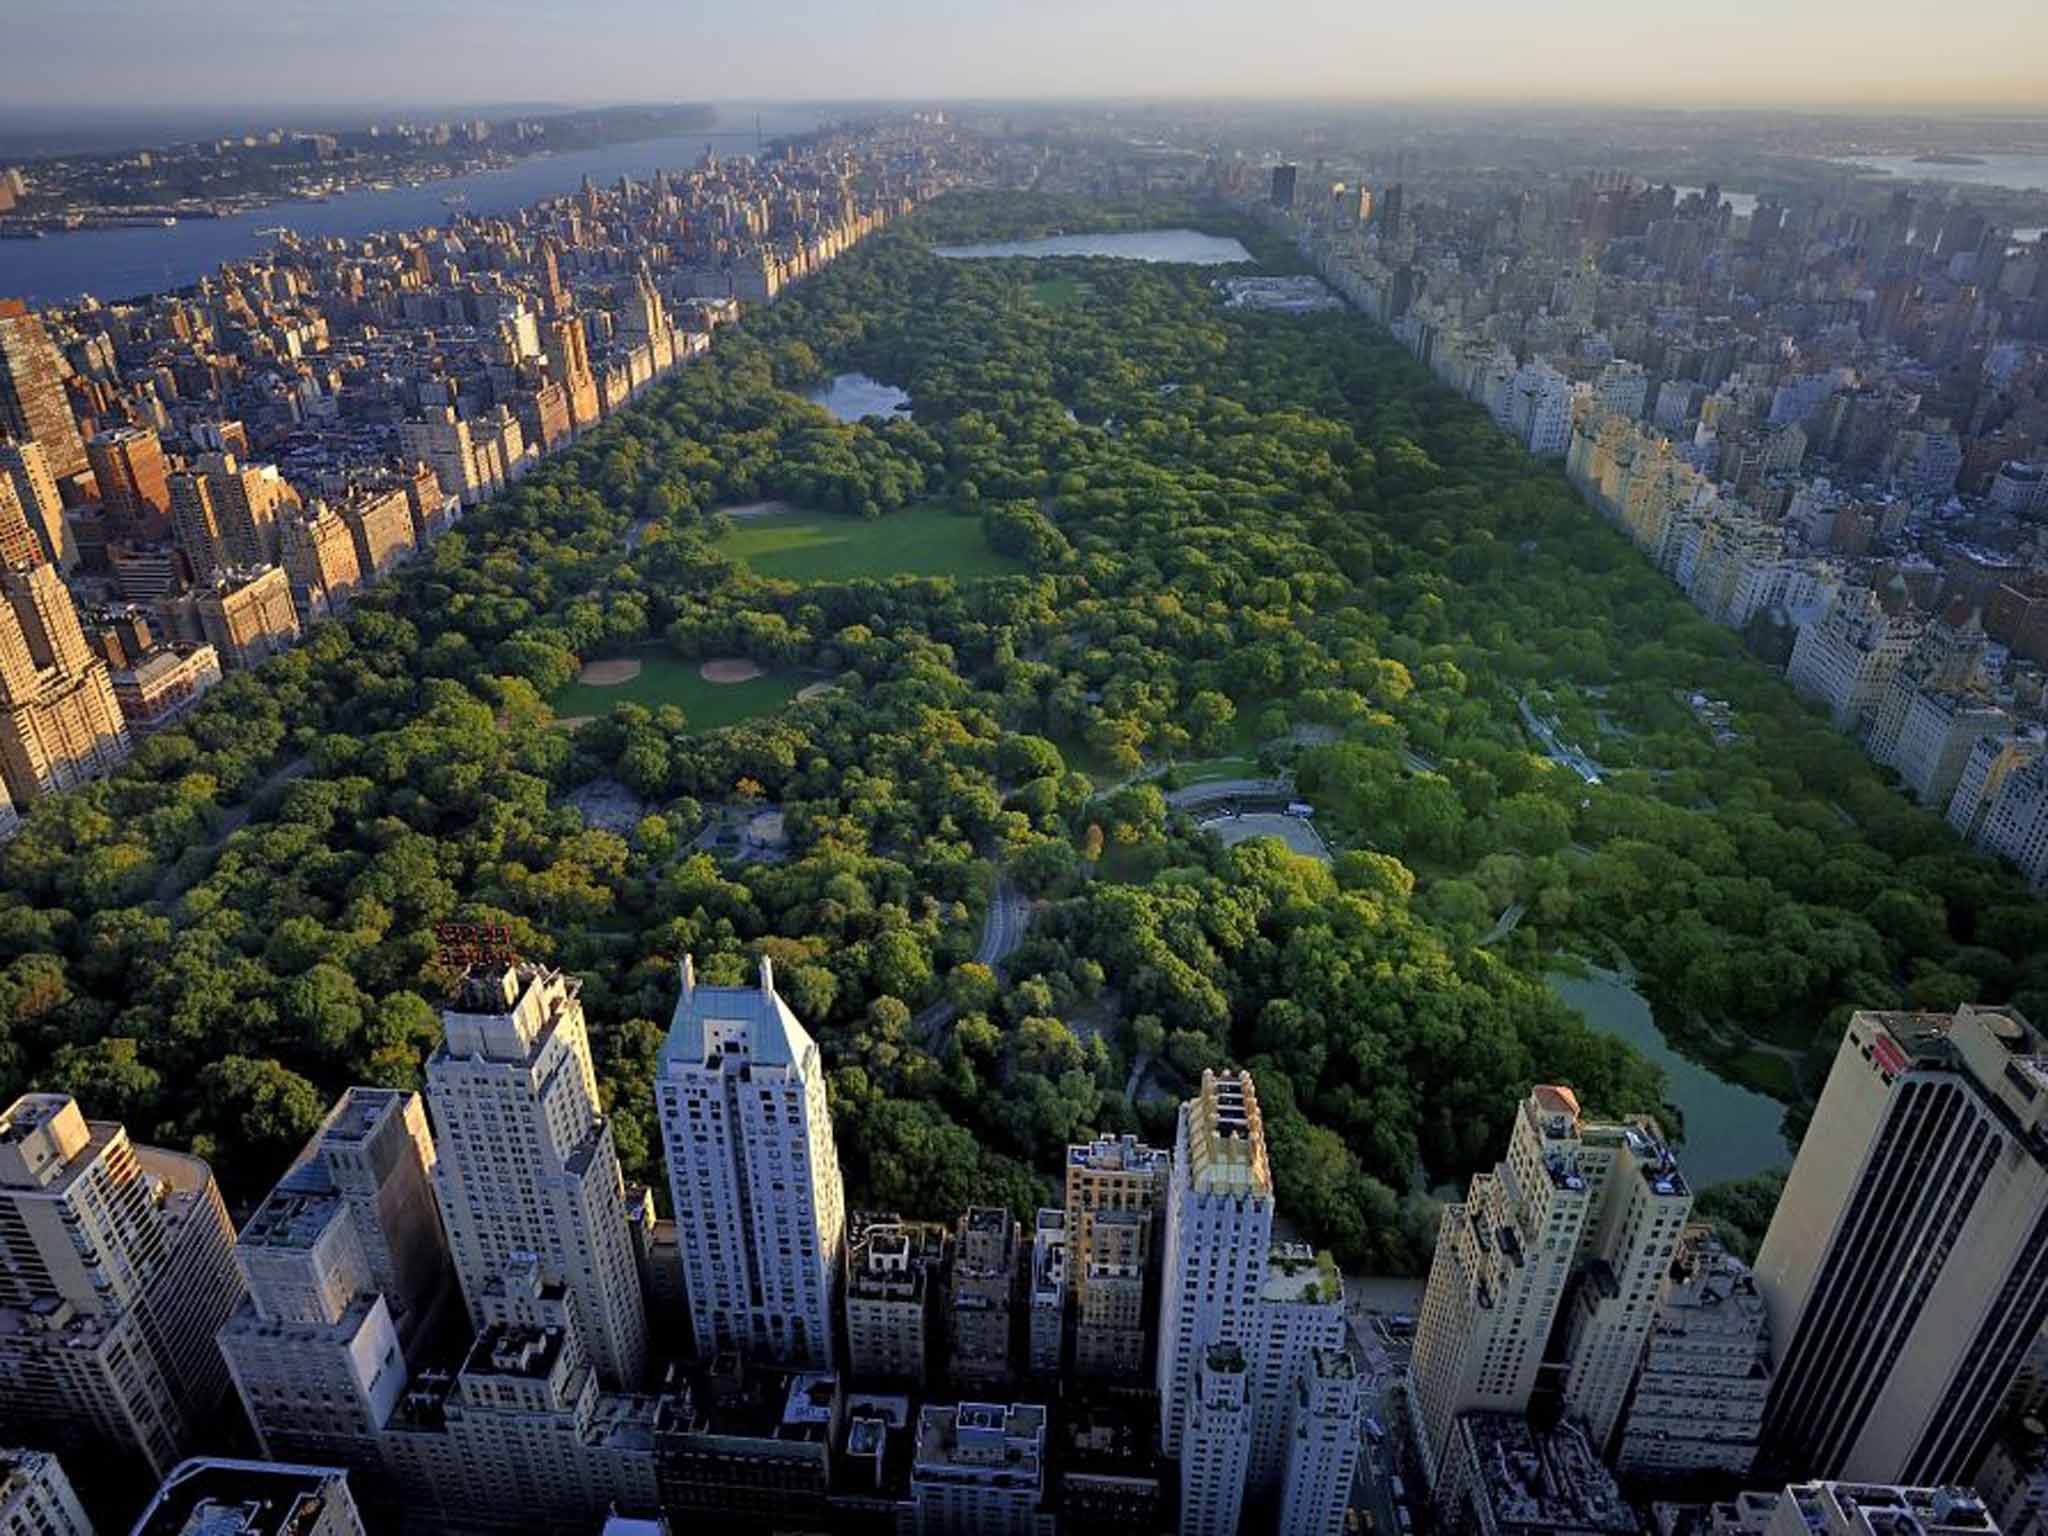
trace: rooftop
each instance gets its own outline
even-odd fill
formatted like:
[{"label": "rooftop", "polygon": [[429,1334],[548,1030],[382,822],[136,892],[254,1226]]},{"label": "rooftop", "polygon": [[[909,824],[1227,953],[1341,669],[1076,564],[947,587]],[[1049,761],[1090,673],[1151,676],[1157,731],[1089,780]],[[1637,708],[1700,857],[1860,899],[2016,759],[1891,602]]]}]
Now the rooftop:
[{"label": "rooftop", "polygon": [[134,1529],[133,1536],[304,1536],[316,1529],[332,1505],[343,1500],[353,1509],[343,1474],[331,1468],[198,1457],[175,1467]]},{"label": "rooftop", "polygon": [[1142,1144],[1134,1135],[1125,1134],[1117,1137],[1105,1136],[1086,1144],[1070,1144],[1067,1148],[1067,1166],[1100,1172],[1121,1172],[1162,1173],[1171,1166],[1170,1151]]},{"label": "rooftop", "polygon": [[1191,1183],[1201,1193],[1272,1198],[1272,1185],[1256,1091],[1249,1074],[1204,1072],[1200,1094],[1182,1107]]},{"label": "rooftop", "polygon": [[1318,1252],[1305,1243],[1275,1244],[1268,1254],[1265,1277],[1260,1292],[1261,1301],[1289,1303],[1338,1303],[1342,1296],[1342,1277],[1333,1257],[1328,1251]]},{"label": "rooftop", "polygon": [[1458,1416],[1456,1433],[1473,1469],[1470,1497],[1490,1504],[1495,1530],[1539,1536],[1636,1536],[1641,1524],[1578,1425],[1568,1422],[1547,1433],[1538,1434],[1521,1415],[1478,1412]]},{"label": "rooftop", "polygon": [[775,990],[772,961],[762,956],[757,987],[725,987],[701,985],[695,979],[693,958],[686,956],[680,966],[680,991],[662,1058],[664,1070],[671,1061],[708,1069],[731,1057],[750,1066],[796,1069],[815,1059],[816,1048],[811,1036]]}]

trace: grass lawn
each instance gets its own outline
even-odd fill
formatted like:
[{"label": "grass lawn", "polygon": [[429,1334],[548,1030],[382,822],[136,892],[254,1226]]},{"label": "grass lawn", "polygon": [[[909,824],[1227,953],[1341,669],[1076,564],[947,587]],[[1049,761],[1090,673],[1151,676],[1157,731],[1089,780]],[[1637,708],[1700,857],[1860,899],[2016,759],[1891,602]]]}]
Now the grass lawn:
[{"label": "grass lawn", "polygon": [[642,672],[618,686],[601,687],[572,682],[556,692],[549,701],[558,716],[605,716],[615,702],[631,702],[652,708],[664,704],[679,705],[692,729],[712,729],[773,712],[787,704],[808,679],[797,673],[774,673],[741,683],[717,684],[706,681],[699,673],[700,662],[657,652],[642,652]]},{"label": "grass lawn", "polygon": [[1081,302],[1092,293],[1091,285],[1082,280],[1069,277],[1056,277],[1033,281],[1030,286],[1031,297],[1036,303],[1051,308],[1065,308]]},{"label": "grass lawn", "polygon": [[763,578],[802,582],[940,575],[968,578],[1020,573],[1024,564],[994,551],[987,543],[978,516],[957,514],[937,502],[920,503],[874,520],[799,510],[768,515],[738,523],[717,547],[744,562]]},{"label": "grass lawn", "polygon": [[1247,756],[1225,756],[1177,763],[1175,771],[1184,785],[1189,786],[1211,782],[1258,778],[1262,776],[1255,758]]}]

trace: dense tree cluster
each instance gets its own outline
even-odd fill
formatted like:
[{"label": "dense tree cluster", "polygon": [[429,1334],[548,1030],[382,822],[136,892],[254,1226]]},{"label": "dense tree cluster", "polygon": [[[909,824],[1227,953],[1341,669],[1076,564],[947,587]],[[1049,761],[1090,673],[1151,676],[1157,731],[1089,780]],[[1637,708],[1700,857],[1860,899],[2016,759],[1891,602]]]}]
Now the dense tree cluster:
[{"label": "dense tree cluster", "polygon": [[[1558,1003],[1540,977],[1558,951],[1627,955],[1674,1033],[1779,1091],[1846,1007],[2014,997],[2048,1014],[2048,923],[2007,874],[1971,857],[1679,598],[1568,491],[1352,317],[1279,317],[1223,309],[1202,271],[1101,261],[1050,264],[1084,283],[1055,305],[1036,288],[1049,265],[939,260],[927,242],[1082,224],[1082,207],[951,198],[861,249],[489,506],[304,646],[230,682],[110,780],[40,805],[0,858],[0,1089],[63,1085],[141,1134],[221,1151],[242,1196],[266,1184],[342,1083],[413,1083],[437,1033],[436,921],[505,921],[526,953],[579,973],[628,1169],[659,1183],[649,1080],[685,952],[710,981],[740,982],[761,954],[824,1044],[852,1198],[947,1218],[972,1197],[1037,1203],[1065,1140],[1124,1128],[1168,1138],[1174,1101],[1212,1064],[1256,1071],[1283,1203],[1345,1259],[1413,1265],[1433,1235],[1425,1189],[1491,1159],[1529,1082],[1564,1079],[1605,1110],[1653,1108],[1659,1074]],[[1024,563],[1022,575],[796,583],[763,580],[721,551],[722,507],[767,496],[860,518],[936,501]],[[622,704],[575,733],[553,727],[546,698],[589,660],[646,648],[804,668],[837,687],[753,722],[700,731],[676,708]],[[1331,868],[1257,841],[1222,850],[1133,772],[1223,752],[1287,757],[1341,849]],[[794,392],[826,370],[853,367],[908,389],[917,418],[837,424]],[[1043,905],[1002,979],[972,959],[998,867]],[[781,808],[788,857],[734,863],[700,837],[724,807]],[[1591,786],[1536,752],[1518,719],[1524,695],[1615,771]],[[628,785],[647,813],[626,831],[592,827],[565,796],[602,774]],[[1717,748],[1682,702],[1699,685],[1736,700],[1742,742]],[[1511,936],[1475,945],[1511,903],[1525,910]]]}]

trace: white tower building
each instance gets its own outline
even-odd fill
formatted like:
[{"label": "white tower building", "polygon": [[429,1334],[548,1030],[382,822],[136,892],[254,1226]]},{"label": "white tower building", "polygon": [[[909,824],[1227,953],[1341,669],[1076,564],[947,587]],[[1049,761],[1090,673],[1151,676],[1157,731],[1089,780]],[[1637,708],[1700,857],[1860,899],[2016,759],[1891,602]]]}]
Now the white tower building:
[{"label": "white tower building", "polygon": [[443,1010],[444,1040],[427,1065],[428,1096],[439,1154],[434,1173],[449,1245],[473,1324],[486,1326],[484,1298],[501,1278],[536,1258],[544,1281],[565,1287],[580,1335],[605,1386],[631,1391],[645,1374],[648,1344],[645,1310],[625,1209],[623,1181],[609,1123],[600,1108],[577,982],[557,971],[522,963],[473,969],[465,978],[459,1007]]},{"label": "white tower building", "polygon": [[688,957],[681,967],[681,991],[658,1073],[661,1121],[696,1346],[700,1354],[731,1348],[786,1364],[830,1368],[834,1359],[834,1315],[844,1245],[845,1205],[817,1044],[775,991],[771,963],[763,958],[757,988],[698,985]]},{"label": "white tower building", "polygon": [[1251,1314],[1265,1282],[1274,1206],[1272,1184],[1254,1085],[1249,1074],[1204,1072],[1200,1095],[1181,1106],[1165,1215],[1161,1312],[1156,1382],[1161,1401],[1161,1446],[1165,1455],[1179,1455],[1197,1365],[1214,1342],[1227,1341],[1249,1349]]}]

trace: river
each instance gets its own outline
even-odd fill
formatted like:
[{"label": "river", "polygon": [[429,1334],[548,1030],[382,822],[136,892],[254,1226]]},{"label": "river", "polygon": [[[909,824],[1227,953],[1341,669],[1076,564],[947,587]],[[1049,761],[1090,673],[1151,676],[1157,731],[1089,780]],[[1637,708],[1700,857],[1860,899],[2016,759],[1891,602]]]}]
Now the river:
[{"label": "river", "polygon": [[[101,300],[122,299],[187,286],[229,262],[261,255],[276,243],[257,231],[284,225],[304,238],[359,237],[380,231],[449,223],[459,213],[505,215],[545,198],[575,191],[586,175],[599,184],[615,184],[622,175],[646,182],[657,168],[678,172],[701,164],[708,150],[729,158],[755,153],[755,108],[728,106],[711,126],[694,132],[524,160],[509,167],[384,191],[361,188],[322,202],[285,201],[222,219],[181,219],[174,227],[80,231],[33,240],[0,240],[0,295],[46,306],[90,293]],[[820,109],[782,105],[759,108],[759,130],[762,141],[812,130],[827,119]],[[466,202],[454,211],[442,199],[459,194]]]},{"label": "river", "polygon": [[1717,1183],[1791,1165],[1792,1151],[1780,1131],[1785,1105],[1770,1097],[1725,1080],[1672,1048],[1659,1028],[1647,1002],[1620,974],[1595,968],[1582,978],[1554,972],[1546,978],[1553,991],[1598,1031],[1621,1038],[1665,1071],[1667,1097],[1683,1117],[1684,1140],[1678,1145],[1678,1161],[1696,1191]]},{"label": "river", "polygon": [[1907,156],[1865,156],[1835,161],[1839,165],[1857,167],[1899,180],[1939,182],[1964,187],[1979,186],[2025,191],[2048,191],[2048,154],[1985,154],[1969,164],[1929,163]]},{"label": "river", "polygon": [[1248,250],[1236,240],[1179,228],[1084,235],[1055,235],[1030,240],[933,247],[933,254],[952,259],[1071,256],[1124,258],[1148,262],[1205,265],[1248,263],[1254,260]]}]

